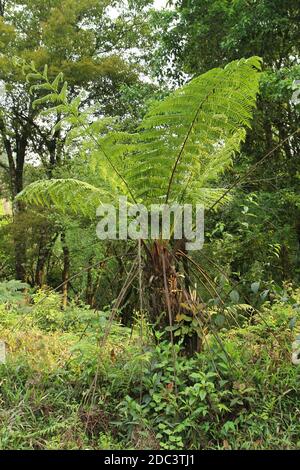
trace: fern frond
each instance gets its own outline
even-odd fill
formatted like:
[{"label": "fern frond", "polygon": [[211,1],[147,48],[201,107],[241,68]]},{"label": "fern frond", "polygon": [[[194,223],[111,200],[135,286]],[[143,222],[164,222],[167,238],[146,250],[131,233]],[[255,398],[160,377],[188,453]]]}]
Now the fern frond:
[{"label": "fern frond", "polygon": [[245,136],[245,127],[249,127],[258,88],[260,60],[255,57],[246,60],[234,61],[223,69],[214,69],[196,78],[186,85],[169,96],[162,102],[155,105],[146,116],[141,124],[138,132],[132,136],[131,143],[127,158],[128,166],[125,176],[129,186],[133,188],[137,198],[149,203],[164,199],[171,202],[180,200],[185,193],[196,194],[198,189],[215,179],[231,164],[233,155],[238,149]]},{"label": "fern frond", "polygon": [[26,187],[17,197],[19,199],[29,204],[40,206],[53,207],[63,212],[71,212],[93,218],[95,217],[97,207],[104,203],[113,202],[113,193],[105,189],[100,189],[85,182],[74,179],[56,179],[54,180],[43,180],[37,181]]},{"label": "fern frond", "polygon": [[189,191],[185,200],[186,203],[191,203],[195,204],[196,203],[205,207],[206,208],[210,207],[216,204],[214,208],[217,210],[221,206],[226,203],[227,203],[231,200],[232,196],[228,194],[223,197],[224,192],[224,188],[220,188],[200,187],[195,192]]}]

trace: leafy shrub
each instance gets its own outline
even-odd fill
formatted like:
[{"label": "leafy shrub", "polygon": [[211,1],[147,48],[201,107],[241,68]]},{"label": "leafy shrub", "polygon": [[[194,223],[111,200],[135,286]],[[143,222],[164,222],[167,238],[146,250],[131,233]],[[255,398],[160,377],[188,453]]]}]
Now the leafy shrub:
[{"label": "leafy shrub", "polygon": [[[121,417],[118,425],[127,431],[126,439],[134,439],[136,428],[153,431],[160,447],[168,449],[199,448],[285,448],[289,440],[289,447],[296,448],[298,444],[299,421],[296,413],[293,417],[288,410],[300,408],[300,402],[297,394],[300,370],[291,364],[291,345],[293,338],[293,332],[289,327],[291,316],[296,313],[293,306],[279,299],[272,307],[266,307],[261,315],[256,315],[247,326],[223,331],[217,341],[215,337],[207,338],[208,345],[203,353],[188,359],[180,354],[180,345],[175,345],[176,359],[174,368],[174,352],[169,340],[161,341],[154,350],[148,367],[143,370],[141,400],[138,393],[139,385],[118,405]],[[282,410],[286,413],[286,419],[290,427],[286,437],[283,427],[278,431]],[[280,439],[284,440],[285,444],[280,444]]]},{"label": "leafy shrub", "polygon": [[22,282],[18,280],[9,280],[11,281],[0,282],[0,304],[5,304],[8,308],[11,306],[22,303],[24,299],[23,291],[29,288],[28,284]]},{"label": "leafy shrub", "polygon": [[58,330],[69,331],[77,331],[88,326],[97,328],[101,322],[100,317],[105,320],[105,314],[102,312],[96,312],[90,309],[90,307],[85,305],[78,305],[74,302],[71,302],[65,310],[61,309],[62,302],[60,294],[50,289],[47,290],[41,289],[32,295],[33,305],[31,315],[33,323],[43,330],[48,331],[54,331]]},{"label": "leafy shrub", "polygon": [[[105,344],[101,343],[108,312],[93,312],[77,306],[70,306],[70,317],[77,308],[78,322],[59,321],[69,314],[60,310],[60,296],[51,297],[47,308],[55,313],[45,319],[48,310],[40,309],[40,325],[32,324],[33,314],[28,324],[24,321],[18,328],[1,325],[1,339],[6,341],[8,350],[7,364],[0,367],[1,398],[0,403],[0,449],[112,448],[165,449],[246,449],[299,448],[299,390],[300,369],[291,364],[291,346],[295,333],[289,326],[296,311],[299,292],[290,292],[288,296],[278,296],[271,307],[268,303],[260,314],[253,315],[243,327],[221,330],[218,341],[214,336],[208,336],[204,351],[190,358],[183,357],[179,343],[172,347],[167,337],[158,335],[155,345],[145,336],[143,344],[136,332],[115,323]],[[90,326],[85,320],[90,314],[92,318]],[[15,310],[11,315],[20,316]]]},{"label": "leafy shrub", "polygon": [[[221,388],[217,373],[204,366],[202,355],[197,355],[190,359],[181,354],[181,347],[177,345],[172,346],[168,340],[163,340],[156,346],[151,356],[149,367],[144,369],[141,380],[142,392],[142,400],[139,401],[127,395],[119,407],[122,418],[120,425],[126,424],[128,432],[132,436],[136,427],[140,427],[153,431],[160,447],[167,449],[182,449],[186,447],[197,448],[204,442],[207,429],[210,421],[218,420],[224,413],[229,410],[225,403],[227,392],[225,385]],[[176,362],[174,365],[174,352],[176,356]]]}]

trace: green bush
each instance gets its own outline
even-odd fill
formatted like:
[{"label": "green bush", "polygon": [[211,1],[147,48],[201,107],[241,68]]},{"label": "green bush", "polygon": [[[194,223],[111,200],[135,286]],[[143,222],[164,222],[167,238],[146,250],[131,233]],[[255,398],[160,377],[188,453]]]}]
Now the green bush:
[{"label": "green bush", "polygon": [[1,317],[1,338],[7,342],[7,364],[0,366],[0,449],[73,449],[77,448],[120,449],[286,449],[299,449],[300,422],[299,418],[300,400],[299,395],[300,369],[291,363],[291,347],[298,321],[297,304],[299,293],[294,291],[290,296],[281,295],[270,307],[267,303],[260,314],[253,315],[243,327],[220,331],[217,340],[214,334],[207,337],[206,346],[203,352],[188,358],[182,354],[181,345],[172,346],[166,333],[158,335],[154,343],[145,335],[143,343],[139,337],[139,323],[133,331],[114,322],[106,342],[102,343],[108,312],[94,312],[83,307],[71,305],[68,311],[61,311],[59,294],[51,294],[45,302],[37,303],[45,294],[39,293],[35,298],[37,312],[26,315],[15,310],[7,314],[14,318],[25,318],[23,322],[6,324]]}]

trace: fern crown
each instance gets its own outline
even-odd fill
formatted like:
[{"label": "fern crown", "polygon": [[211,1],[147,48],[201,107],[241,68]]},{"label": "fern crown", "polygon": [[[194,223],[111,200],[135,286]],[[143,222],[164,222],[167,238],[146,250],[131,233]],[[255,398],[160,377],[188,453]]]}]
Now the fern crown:
[{"label": "fern crown", "polygon": [[98,206],[102,203],[113,202],[121,195],[127,196],[129,201],[142,203],[147,206],[154,203],[199,203],[207,207],[219,199],[224,190],[213,186],[214,181],[232,164],[233,155],[238,152],[246,134],[246,129],[250,124],[259,84],[259,73],[261,62],[257,56],[232,62],[224,68],[213,69],[198,77],[169,95],[166,99],[153,105],[134,133],[108,131],[110,125],[107,119],[97,121],[90,119],[90,111],[80,112],[80,97],[68,101],[67,84],[61,86],[62,78],[60,74],[51,84],[47,75],[47,68],[42,75],[34,69],[28,76],[28,80],[37,79],[43,83],[32,86],[32,91],[44,92],[44,96],[35,101],[36,106],[52,103],[55,105],[47,109],[47,113],[58,113],[63,116],[54,129],[67,125],[71,128],[68,139],[70,145],[79,142],[83,153],[88,159],[93,172],[97,175],[97,183],[92,185],[87,182],[74,179],[62,179],[38,181],[26,187],[18,197],[30,204],[53,206],[61,210],[69,210],[94,217]]}]

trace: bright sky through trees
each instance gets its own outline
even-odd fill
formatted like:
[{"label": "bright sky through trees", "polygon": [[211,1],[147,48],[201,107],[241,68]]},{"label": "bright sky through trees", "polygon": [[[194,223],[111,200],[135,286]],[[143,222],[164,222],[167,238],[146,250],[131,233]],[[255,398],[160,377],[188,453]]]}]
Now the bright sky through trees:
[{"label": "bright sky through trees", "polygon": [[163,8],[166,6],[167,0],[155,0],[154,3],[154,7],[158,9]]}]

